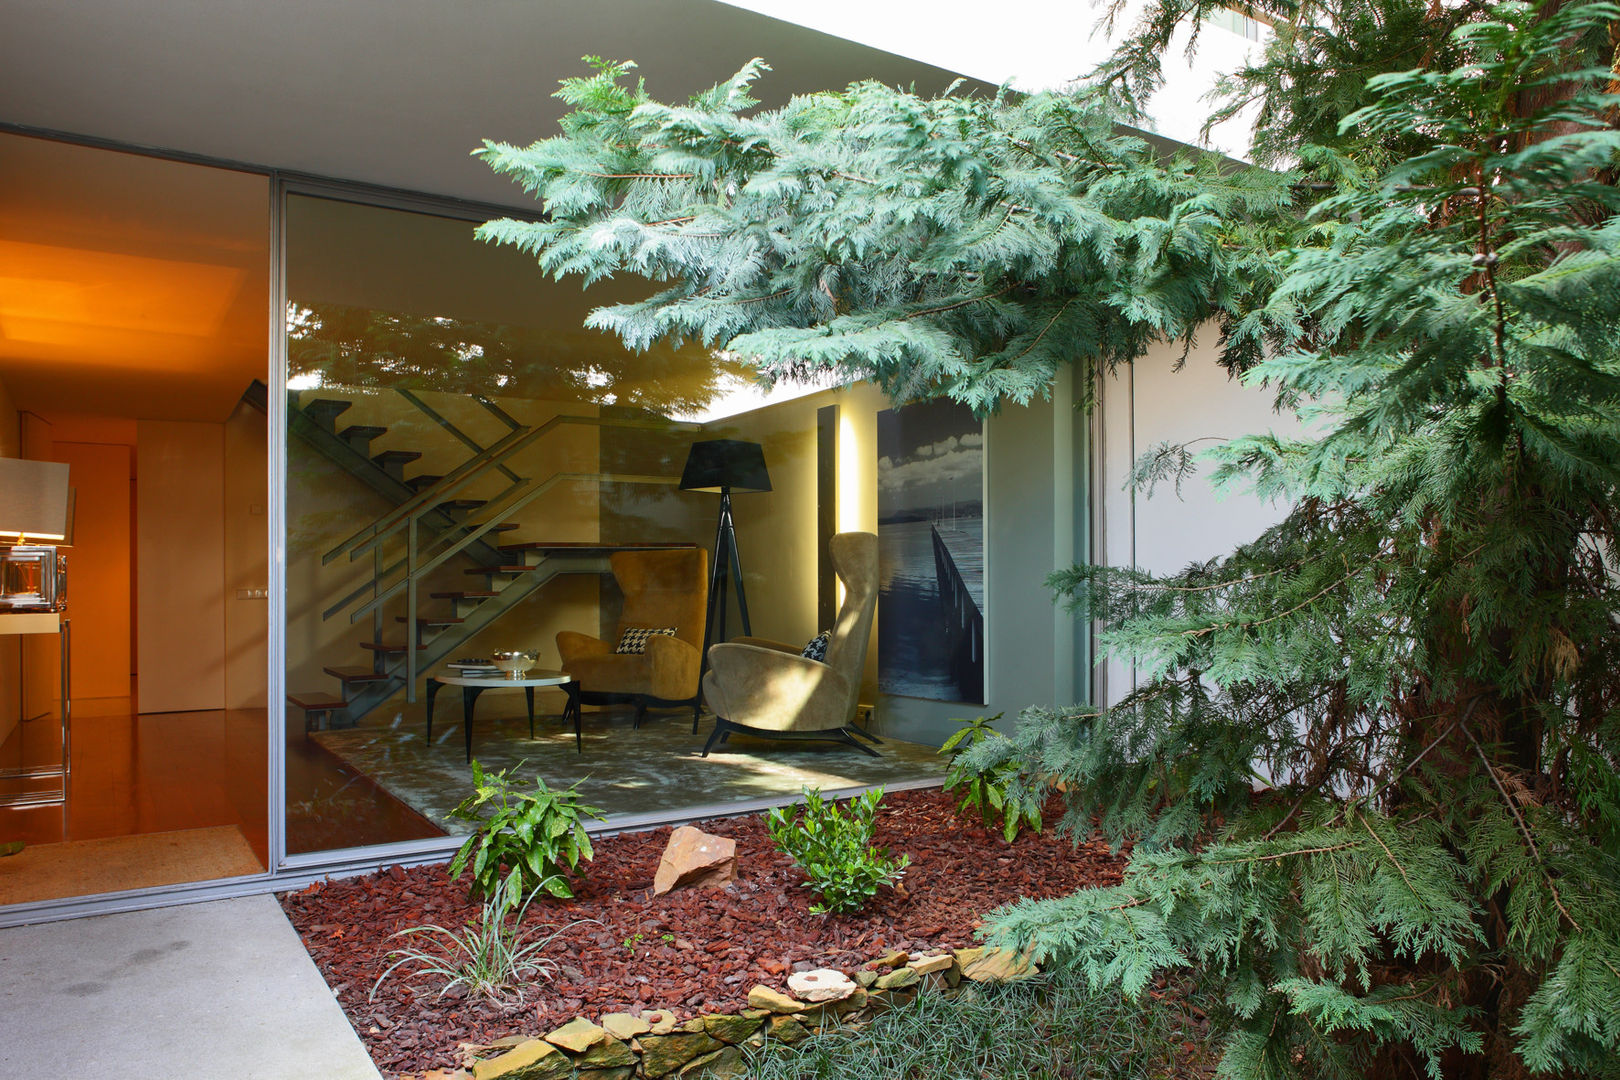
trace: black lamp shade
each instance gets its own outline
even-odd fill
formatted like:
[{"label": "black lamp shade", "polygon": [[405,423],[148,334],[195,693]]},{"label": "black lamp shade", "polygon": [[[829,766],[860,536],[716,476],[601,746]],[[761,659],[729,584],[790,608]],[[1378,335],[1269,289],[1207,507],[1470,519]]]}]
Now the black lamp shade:
[{"label": "black lamp shade", "polygon": [[721,439],[697,442],[691,446],[679,486],[681,490],[712,492],[767,492],[772,490],[761,444],[739,440]]}]

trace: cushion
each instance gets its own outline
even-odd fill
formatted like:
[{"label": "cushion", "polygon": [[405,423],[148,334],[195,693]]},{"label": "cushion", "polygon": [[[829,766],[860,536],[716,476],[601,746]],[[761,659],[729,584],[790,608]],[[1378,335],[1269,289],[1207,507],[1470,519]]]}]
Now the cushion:
[{"label": "cushion", "polygon": [[830,641],[830,631],[823,631],[809,641],[801,652],[801,656],[820,662],[825,662],[826,655]]},{"label": "cushion", "polygon": [[626,627],[615,650],[615,654],[641,654],[645,652],[648,638],[655,635],[675,636],[677,628],[672,626],[659,628],[639,627]]}]

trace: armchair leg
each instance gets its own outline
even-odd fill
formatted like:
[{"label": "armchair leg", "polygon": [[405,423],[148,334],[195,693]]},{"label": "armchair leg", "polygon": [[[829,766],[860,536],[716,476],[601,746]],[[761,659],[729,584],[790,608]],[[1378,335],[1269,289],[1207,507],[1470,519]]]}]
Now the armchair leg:
[{"label": "armchair leg", "polygon": [[645,719],[647,711],[647,704],[645,700],[641,699],[636,701],[633,723],[633,730],[639,729]]},{"label": "armchair leg", "polygon": [[711,733],[701,753],[702,757],[706,758],[716,743],[729,736],[730,730],[730,725],[728,721],[717,717],[715,729]]},{"label": "armchair leg", "polygon": [[[835,740],[854,748],[872,757],[881,757],[882,755],[875,750],[852,737],[850,727],[839,729]],[[861,734],[866,734],[856,729],[852,729]],[[877,741],[874,737],[873,742]]]},{"label": "armchair leg", "polygon": [[878,745],[882,745],[882,740],[876,736],[857,725],[851,725],[843,729],[872,743]]}]

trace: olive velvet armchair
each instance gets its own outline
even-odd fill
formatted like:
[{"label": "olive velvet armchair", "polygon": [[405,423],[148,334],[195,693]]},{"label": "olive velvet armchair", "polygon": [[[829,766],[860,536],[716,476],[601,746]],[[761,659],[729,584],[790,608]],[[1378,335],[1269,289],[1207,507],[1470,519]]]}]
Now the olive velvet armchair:
[{"label": "olive velvet armchair", "polygon": [[[707,552],[698,547],[669,550],[620,551],[610,557],[611,570],[625,599],[614,642],[569,630],[556,634],[562,669],[580,682],[580,700],[587,704],[635,703],[635,727],[639,727],[649,706],[692,707],[696,735],[700,704],[699,687],[702,642],[707,611]],[[656,629],[673,627],[673,634],[648,634],[641,653],[617,653],[616,648],[628,628]]]},{"label": "olive velvet armchair", "polygon": [[703,681],[704,696],[716,716],[716,725],[703,750],[703,756],[734,732],[767,738],[836,741],[879,756],[856,738],[879,742],[854,724],[878,592],[877,537],[871,533],[853,532],[834,535],[830,542],[831,561],[847,591],[822,662],[801,655],[802,646],[746,637],[709,648],[709,671]]}]

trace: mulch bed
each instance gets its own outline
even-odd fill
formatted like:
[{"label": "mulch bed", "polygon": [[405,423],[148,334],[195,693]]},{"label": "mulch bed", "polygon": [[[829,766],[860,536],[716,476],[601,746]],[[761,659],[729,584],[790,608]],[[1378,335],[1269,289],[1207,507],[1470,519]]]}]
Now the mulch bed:
[{"label": "mulch bed", "polygon": [[280,898],[287,913],[381,1071],[398,1077],[457,1064],[459,1043],[489,1044],[507,1036],[542,1034],[581,1014],[593,1019],[607,1012],[670,1008],[682,1019],[706,1012],[738,1012],[755,983],[782,988],[789,971],[825,967],[849,971],[889,951],[971,946],[982,914],[1019,897],[1045,898],[1119,882],[1124,860],[1098,838],[1077,845],[1050,832],[1023,835],[1013,844],[956,813],[953,799],[938,790],[890,793],[878,815],[875,842],[912,857],[900,890],[884,890],[867,910],[848,916],[810,916],[811,895],[793,864],[772,845],[760,816],[718,819],[699,827],[737,840],[738,880],[720,889],[680,889],[659,898],[651,894],[653,876],[670,829],[603,838],[574,901],[535,902],[528,918],[551,926],[592,919],[561,934],[547,953],[561,964],[554,980],[532,988],[521,1006],[438,996],[438,984],[393,975],[369,998],[399,929],[431,923],[456,929],[479,914],[465,883],[448,880],[444,866],[394,868],[362,877],[325,882]]}]

